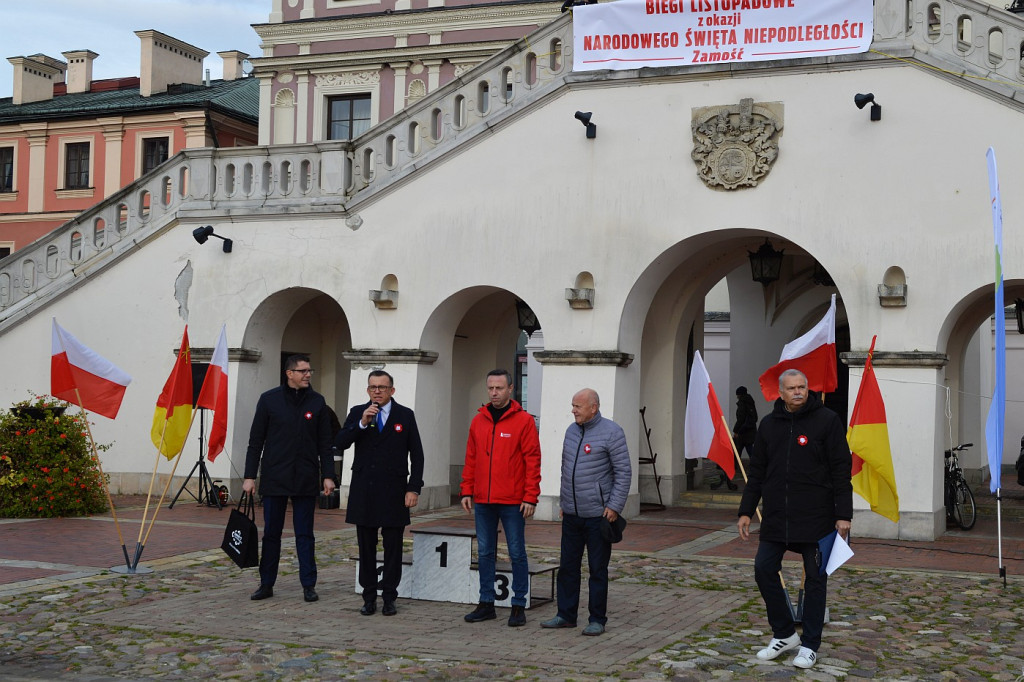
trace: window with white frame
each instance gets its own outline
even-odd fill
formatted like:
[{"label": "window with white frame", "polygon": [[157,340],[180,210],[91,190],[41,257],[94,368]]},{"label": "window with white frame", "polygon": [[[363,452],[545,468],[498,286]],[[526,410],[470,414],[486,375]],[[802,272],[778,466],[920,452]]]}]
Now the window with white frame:
[{"label": "window with white frame", "polygon": [[151,137],[142,139],[142,165],[141,170],[142,174],[146,174],[167,160],[169,155],[169,138],[165,136],[160,137]]},{"label": "window with white frame", "polygon": [[0,146],[0,193],[10,193],[15,191],[14,174],[15,163],[14,146]]},{"label": "window with white frame", "polygon": [[64,189],[85,189],[90,187],[91,145],[87,140],[83,142],[69,142],[65,144],[63,157],[64,165],[63,171]]},{"label": "window with white frame", "polygon": [[327,98],[327,125],[326,138],[330,140],[349,140],[357,137],[371,127],[371,98],[369,94],[348,94],[344,95],[331,96]]}]

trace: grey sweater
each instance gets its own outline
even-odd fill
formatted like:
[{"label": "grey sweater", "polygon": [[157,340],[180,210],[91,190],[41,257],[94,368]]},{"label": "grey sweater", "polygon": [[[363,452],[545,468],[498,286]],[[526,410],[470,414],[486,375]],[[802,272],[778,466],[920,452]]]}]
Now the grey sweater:
[{"label": "grey sweater", "polygon": [[602,515],[606,506],[620,514],[625,505],[631,481],[631,463],[624,432],[618,424],[601,416],[599,411],[593,419],[581,425],[574,423],[567,428],[563,445],[560,496],[560,504],[562,512],[586,518],[598,517]]}]

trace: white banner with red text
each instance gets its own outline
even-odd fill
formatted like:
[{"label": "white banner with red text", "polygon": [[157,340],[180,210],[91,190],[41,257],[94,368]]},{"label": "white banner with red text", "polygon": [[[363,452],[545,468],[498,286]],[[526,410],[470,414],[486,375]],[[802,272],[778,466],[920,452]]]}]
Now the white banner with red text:
[{"label": "white banner with red text", "polygon": [[580,5],[573,7],[574,55],[573,71],[614,70],[730,62],[751,62],[859,53],[869,50],[873,32],[873,0],[618,0],[604,4]]}]

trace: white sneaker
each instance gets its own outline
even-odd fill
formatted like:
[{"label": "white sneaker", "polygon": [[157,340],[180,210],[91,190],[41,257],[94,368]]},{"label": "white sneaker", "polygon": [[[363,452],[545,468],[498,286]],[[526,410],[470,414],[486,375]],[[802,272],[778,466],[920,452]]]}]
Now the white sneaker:
[{"label": "white sneaker", "polygon": [[772,638],[766,648],[760,650],[757,654],[757,658],[763,660],[773,660],[781,654],[787,651],[794,649],[800,645],[800,637],[797,632],[792,635],[784,639]]},{"label": "white sneaker", "polygon": [[808,669],[814,665],[816,661],[816,652],[808,648],[801,646],[798,653],[793,660],[793,665],[799,668]]}]

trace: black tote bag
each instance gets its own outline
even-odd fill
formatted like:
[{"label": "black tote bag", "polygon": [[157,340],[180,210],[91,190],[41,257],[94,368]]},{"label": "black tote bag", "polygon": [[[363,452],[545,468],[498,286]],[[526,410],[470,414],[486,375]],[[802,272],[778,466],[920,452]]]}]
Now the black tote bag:
[{"label": "black tote bag", "polygon": [[255,567],[259,565],[258,530],[255,521],[255,508],[253,496],[243,493],[236,508],[231,511],[221,547],[230,558],[241,568]]}]

